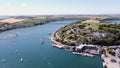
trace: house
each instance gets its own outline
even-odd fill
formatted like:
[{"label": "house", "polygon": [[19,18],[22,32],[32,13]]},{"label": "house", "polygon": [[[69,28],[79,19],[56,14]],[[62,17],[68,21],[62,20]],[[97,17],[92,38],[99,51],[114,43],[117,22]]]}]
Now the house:
[{"label": "house", "polygon": [[82,42],[77,41],[73,43],[76,45],[77,46],[83,44]]},{"label": "house", "polygon": [[94,37],[98,38],[105,37],[103,38],[107,37],[107,34],[106,33],[95,32],[91,35]]},{"label": "house", "polygon": [[71,30],[66,30],[68,31],[65,33],[70,34],[73,32]]},{"label": "house", "polygon": [[89,49],[93,49],[91,50],[98,48],[94,45],[90,45],[82,44],[78,46],[77,46],[75,50],[80,52],[84,52],[84,50]]}]

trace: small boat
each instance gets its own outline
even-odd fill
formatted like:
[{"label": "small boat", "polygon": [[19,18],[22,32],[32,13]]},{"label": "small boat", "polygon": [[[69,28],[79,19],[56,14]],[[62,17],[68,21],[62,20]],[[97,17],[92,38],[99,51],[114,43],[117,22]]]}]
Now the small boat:
[{"label": "small boat", "polygon": [[48,35],[52,35],[52,32],[49,32]]},{"label": "small boat", "polygon": [[41,46],[44,42],[44,38],[41,38],[40,40]]},{"label": "small boat", "polygon": [[51,37],[48,38],[51,40]]},{"label": "small boat", "polygon": [[5,59],[2,59],[2,62],[5,62]]},{"label": "small boat", "polygon": [[74,54],[80,55],[80,53],[78,52],[71,52]]},{"label": "small boat", "polygon": [[84,56],[94,57],[94,55],[89,54],[85,53],[81,55]]},{"label": "small boat", "polygon": [[20,61],[23,62],[23,58],[21,58]]},{"label": "small boat", "polygon": [[18,53],[18,50],[15,50],[16,53]]}]

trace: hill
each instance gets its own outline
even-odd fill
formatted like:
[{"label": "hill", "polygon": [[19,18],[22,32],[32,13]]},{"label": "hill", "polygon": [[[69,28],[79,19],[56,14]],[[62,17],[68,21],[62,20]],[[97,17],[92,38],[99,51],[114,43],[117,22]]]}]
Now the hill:
[{"label": "hill", "polygon": [[57,41],[61,42],[61,43],[73,46],[78,45],[77,43],[91,44],[98,45],[107,46],[120,45],[120,39],[119,41],[120,37],[120,24],[116,23],[104,23],[106,22],[100,23],[83,23],[80,21],[81,22],[76,22],[68,25],[64,27],[63,27],[57,31],[56,31],[54,35]]}]

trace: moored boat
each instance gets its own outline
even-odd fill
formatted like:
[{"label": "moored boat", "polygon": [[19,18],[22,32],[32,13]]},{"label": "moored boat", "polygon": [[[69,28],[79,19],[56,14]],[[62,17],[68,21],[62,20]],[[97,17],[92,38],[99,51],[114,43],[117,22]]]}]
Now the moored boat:
[{"label": "moored boat", "polygon": [[41,46],[44,42],[44,38],[41,38],[40,40]]},{"label": "moored boat", "polygon": [[22,59],[21,57],[20,62],[23,62],[23,58]]}]

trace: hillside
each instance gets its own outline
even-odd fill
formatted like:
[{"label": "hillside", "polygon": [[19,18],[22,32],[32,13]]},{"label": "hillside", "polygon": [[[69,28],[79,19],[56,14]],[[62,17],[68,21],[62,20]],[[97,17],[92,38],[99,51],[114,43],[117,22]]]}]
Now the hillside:
[{"label": "hillside", "polygon": [[[0,19],[0,32],[2,32],[8,30],[19,28],[30,27],[32,26],[44,24],[50,22],[58,21],[71,20],[88,20],[85,22],[98,22],[99,23],[99,21],[113,20],[116,19],[120,19],[118,14],[118,16],[113,15],[115,16],[111,15],[39,15],[33,16],[35,15],[31,16],[12,16],[5,18]],[[98,21],[96,20],[100,20]]]},{"label": "hillside", "polygon": [[88,44],[100,45],[105,46],[120,45],[120,39],[119,41],[120,37],[120,24],[116,23],[104,23],[106,22],[98,23],[88,23],[77,22],[73,23],[61,28],[57,31],[56,31],[54,35],[56,40],[57,41],[61,42],[61,43],[73,46],[77,45],[81,43]]}]

